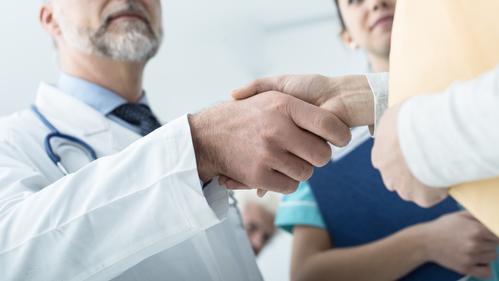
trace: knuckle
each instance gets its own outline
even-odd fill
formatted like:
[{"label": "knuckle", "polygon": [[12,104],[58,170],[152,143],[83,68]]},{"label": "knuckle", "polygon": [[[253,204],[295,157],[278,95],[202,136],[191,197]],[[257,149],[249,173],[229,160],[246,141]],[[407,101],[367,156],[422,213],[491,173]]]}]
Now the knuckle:
[{"label": "knuckle", "polygon": [[[410,199],[412,198],[404,191],[398,190],[397,189],[397,193],[402,200],[407,201],[411,201]],[[389,181],[389,185],[393,187],[394,189],[396,185],[390,182]],[[415,203],[419,205],[419,202],[415,202]]]},{"label": "knuckle", "polygon": [[290,96],[277,92],[273,91],[268,93],[272,97],[272,101],[271,106],[274,110],[277,110],[281,112],[286,112],[289,110],[290,102]]},{"label": "knuckle", "polygon": [[434,205],[434,200],[431,200],[427,198],[423,197],[418,197],[420,198],[416,199],[416,203],[421,207],[424,208],[428,208]]},{"label": "knuckle", "polygon": [[467,245],[466,250],[469,252],[467,253],[472,253],[478,248],[479,244],[479,242],[473,239],[467,243]]},{"label": "knuckle", "polygon": [[265,149],[260,155],[257,159],[256,162],[257,165],[260,169],[264,167],[271,166],[276,162],[274,154],[273,154],[271,149]]},{"label": "knuckle", "polygon": [[471,232],[471,236],[472,238],[477,240],[481,238],[480,237],[484,234],[484,230],[482,226],[478,224],[477,223],[477,227],[474,228]]},{"label": "knuckle", "polygon": [[[267,126],[267,128],[265,128],[261,134],[261,139],[265,148],[272,147],[276,142],[279,135],[279,130],[277,127],[273,126]],[[268,153],[268,151],[265,152]]]}]

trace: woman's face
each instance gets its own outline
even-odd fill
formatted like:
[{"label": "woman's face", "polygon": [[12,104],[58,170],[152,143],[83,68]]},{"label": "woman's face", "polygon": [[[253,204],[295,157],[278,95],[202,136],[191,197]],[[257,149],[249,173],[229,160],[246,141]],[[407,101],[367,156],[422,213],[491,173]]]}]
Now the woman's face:
[{"label": "woman's face", "polygon": [[345,24],[346,29],[341,36],[347,44],[354,44],[368,52],[369,54],[388,58],[390,50],[391,36],[392,27],[395,9],[396,0],[339,0],[338,4]]}]

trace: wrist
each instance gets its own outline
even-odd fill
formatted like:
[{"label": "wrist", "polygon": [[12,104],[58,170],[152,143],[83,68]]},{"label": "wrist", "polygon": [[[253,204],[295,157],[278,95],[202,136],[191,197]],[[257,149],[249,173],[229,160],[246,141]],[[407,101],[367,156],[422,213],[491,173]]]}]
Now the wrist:
[{"label": "wrist", "polygon": [[189,114],[188,119],[191,131],[192,140],[196,157],[196,160],[199,178],[200,178],[202,182],[207,182],[217,175],[216,174],[213,164],[212,153],[210,153],[210,145],[206,141],[207,135],[207,131],[209,131],[209,124],[206,123],[203,117],[203,113],[197,113],[195,114]]},{"label": "wrist", "polygon": [[430,235],[428,235],[428,229],[425,224],[418,224],[408,228],[403,231],[406,237],[408,242],[412,245],[413,250],[411,254],[414,261],[418,264],[423,264],[431,260],[431,246],[429,242]]},{"label": "wrist", "polygon": [[433,250],[435,246],[433,243],[432,237],[433,233],[431,233],[431,228],[430,226],[431,222],[429,223],[423,223],[415,225],[409,228],[412,236],[417,244],[417,250],[416,254],[423,264],[429,261],[434,261],[434,257],[432,255]]},{"label": "wrist", "polygon": [[341,111],[340,118],[351,127],[369,125],[374,124],[374,96],[368,81],[365,75],[349,75],[330,79],[331,84],[330,88],[332,92],[328,105],[333,112]]}]

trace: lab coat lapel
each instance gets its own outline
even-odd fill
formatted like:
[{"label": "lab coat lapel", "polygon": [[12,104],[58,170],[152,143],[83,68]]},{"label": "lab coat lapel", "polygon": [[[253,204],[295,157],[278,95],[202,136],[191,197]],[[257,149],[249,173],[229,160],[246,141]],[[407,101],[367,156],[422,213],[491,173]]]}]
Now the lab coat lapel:
[{"label": "lab coat lapel", "polygon": [[117,124],[99,112],[82,102],[64,93],[55,87],[45,83],[41,83],[37,96],[35,104],[46,117],[61,133],[73,135],[83,140],[95,149],[99,157],[112,154],[120,151],[134,141],[140,138],[140,135]]}]

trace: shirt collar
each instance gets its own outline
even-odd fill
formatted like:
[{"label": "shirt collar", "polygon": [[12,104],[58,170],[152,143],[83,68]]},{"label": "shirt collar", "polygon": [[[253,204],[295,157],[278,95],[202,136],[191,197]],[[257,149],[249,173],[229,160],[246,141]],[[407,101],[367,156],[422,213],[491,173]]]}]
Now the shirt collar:
[{"label": "shirt collar", "polygon": [[[109,115],[114,109],[127,102],[126,100],[114,92],[108,89],[91,82],[82,79],[65,73],[61,73],[57,84],[57,88],[66,94],[84,103],[104,115]],[[145,94],[144,92],[139,101],[140,104],[150,105]]]}]

